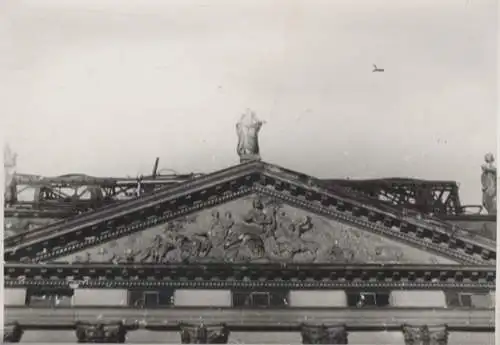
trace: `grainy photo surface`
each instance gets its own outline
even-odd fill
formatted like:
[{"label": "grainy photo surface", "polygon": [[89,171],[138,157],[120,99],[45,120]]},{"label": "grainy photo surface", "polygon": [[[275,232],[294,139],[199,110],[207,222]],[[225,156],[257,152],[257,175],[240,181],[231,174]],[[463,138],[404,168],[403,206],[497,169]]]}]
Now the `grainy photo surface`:
[{"label": "grainy photo surface", "polygon": [[5,138],[4,159],[4,342],[32,343],[265,344],[494,345],[496,261],[496,75],[497,13],[495,0],[237,0],[80,0],[4,0],[0,7],[3,114]]}]

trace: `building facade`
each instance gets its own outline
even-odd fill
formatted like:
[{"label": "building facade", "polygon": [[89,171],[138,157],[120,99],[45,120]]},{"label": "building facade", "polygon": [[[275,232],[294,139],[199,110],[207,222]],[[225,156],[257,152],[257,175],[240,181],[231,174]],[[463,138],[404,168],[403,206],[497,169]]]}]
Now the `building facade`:
[{"label": "building facade", "polygon": [[[496,245],[490,230],[496,226],[496,215],[436,215],[386,202],[362,192],[261,161],[257,144],[258,121],[253,115],[240,121],[238,151],[242,162],[232,167],[163,187],[120,203],[114,203],[10,235],[5,240],[4,294],[5,308],[5,342],[260,343],[353,344],[494,344],[495,271]],[[10,207],[7,216],[17,218]]]}]

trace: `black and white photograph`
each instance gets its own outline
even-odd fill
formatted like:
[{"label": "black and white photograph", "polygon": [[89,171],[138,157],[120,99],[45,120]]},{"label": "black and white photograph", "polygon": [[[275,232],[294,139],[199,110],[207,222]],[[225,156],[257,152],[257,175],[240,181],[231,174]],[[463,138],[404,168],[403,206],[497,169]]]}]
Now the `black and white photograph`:
[{"label": "black and white photograph", "polygon": [[3,343],[258,344],[439,345],[495,345],[495,317],[497,206],[498,5],[496,0],[3,0],[0,4],[0,85],[4,159],[3,222]]}]

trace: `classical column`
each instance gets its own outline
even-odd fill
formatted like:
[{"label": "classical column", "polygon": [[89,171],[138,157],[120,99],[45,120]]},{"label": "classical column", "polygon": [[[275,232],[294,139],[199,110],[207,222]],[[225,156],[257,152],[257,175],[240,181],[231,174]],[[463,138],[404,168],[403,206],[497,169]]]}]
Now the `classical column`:
[{"label": "classical column", "polygon": [[348,344],[348,334],[345,325],[326,326],[324,325],[312,325],[302,324],[301,327],[302,344]]},{"label": "classical column", "polygon": [[106,323],[81,323],[81,322],[77,324],[76,331],[76,335],[79,343],[125,343],[127,330],[123,323],[121,322],[105,324]]},{"label": "classical column", "polygon": [[230,332],[225,324],[211,325],[206,325],[202,322],[199,324],[191,324],[181,323],[180,328],[181,344],[227,344]]},{"label": "classical column", "polygon": [[427,326],[429,325],[418,326],[404,325],[402,326],[405,342],[406,345],[447,345],[448,339],[448,333],[447,326],[445,325]]},{"label": "classical column", "polygon": [[21,326],[16,322],[12,322],[14,323],[8,323],[4,325],[4,328],[3,343],[16,343],[20,342],[21,339],[24,332]]}]

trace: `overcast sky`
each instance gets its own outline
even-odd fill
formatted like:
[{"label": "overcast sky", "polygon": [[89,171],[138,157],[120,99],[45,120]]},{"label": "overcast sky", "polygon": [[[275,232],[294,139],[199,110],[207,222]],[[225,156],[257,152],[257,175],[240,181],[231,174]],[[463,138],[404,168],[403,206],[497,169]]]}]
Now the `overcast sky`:
[{"label": "overcast sky", "polygon": [[[11,147],[18,153],[18,172],[51,175],[71,173],[120,176],[150,173],[155,157],[160,157],[160,167],[183,172],[211,172],[237,163],[235,123],[247,106],[268,122],[259,135],[263,160],[319,177],[344,178],[407,177],[458,180],[464,203],[477,204],[481,201],[480,168],[485,153],[496,149],[496,9],[494,0],[279,0],[227,0],[113,1],[101,0],[4,1],[1,8],[2,42],[2,85],[4,130]],[[373,62],[385,69],[385,73],[372,73]]]}]

